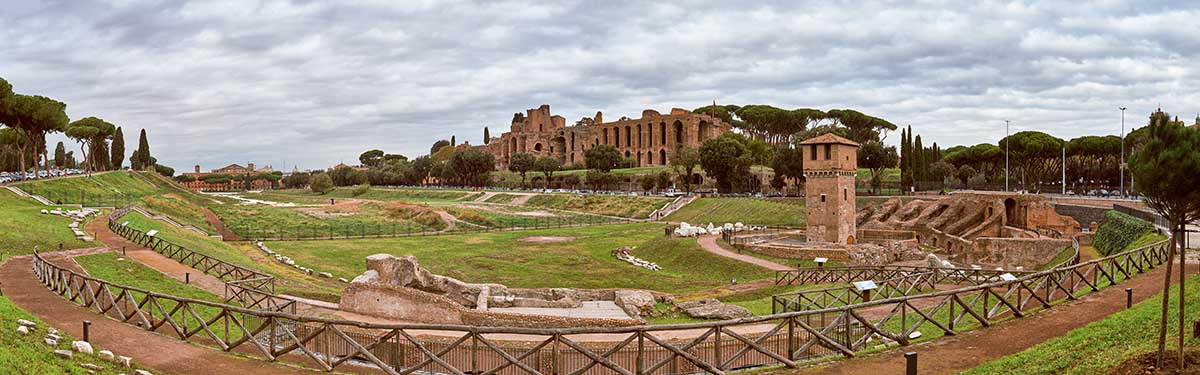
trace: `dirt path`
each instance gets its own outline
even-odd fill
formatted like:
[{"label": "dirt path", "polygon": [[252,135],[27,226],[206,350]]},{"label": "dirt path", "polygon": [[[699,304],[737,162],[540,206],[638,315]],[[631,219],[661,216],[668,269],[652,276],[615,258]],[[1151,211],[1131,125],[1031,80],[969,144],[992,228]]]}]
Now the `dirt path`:
[{"label": "dirt path", "polygon": [[[825,366],[799,370],[787,370],[776,373],[803,374],[882,374],[903,373],[905,366],[904,352],[919,352],[919,374],[950,374],[970,369],[992,360],[1021,351],[1050,339],[1064,335],[1071,330],[1104,318],[1125,308],[1124,288],[1133,288],[1134,303],[1142,301],[1161,291],[1162,278],[1166,268],[1160,267],[1155,270],[1118,285],[1109,287],[1081,298],[1023,318],[1019,318],[996,324],[991,327],[978,329],[924,343],[894,349],[868,356],[832,362]],[[1189,274],[1194,274],[1200,267],[1195,263],[1188,263]]]},{"label": "dirt path", "polygon": [[92,311],[78,306],[51,292],[39,282],[32,271],[32,256],[11,257],[0,269],[0,281],[4,286],[4,294],[18,306],[36,316],[48,324],[77,337],[82,337],[81,321],[91,320],[91,342],[101,348],[132,357],[138,364],[155,369],[156,373],[225,375],[230,374],[292,374],[317,372],[256,360],[250,360],[222,353],[218,350],[191,345],[176,339],[150,332],[110,319],[103,318]]},{"label": "dirt path", "polygon": [[787,271],[795,269],[789,266],[754,257],[747,255],[735,253],[722,248],[717,242],[720,236],[708,235],[698,237],[698,242],[703,249],[711,253],[733,259],[752,264],[775,271]]},{"label": "dirt path", "polygon": [[242,240],[242,238],[231,231],[220,219],[217,215],[208,208],[204,208],[205,216],[206,219],[222,237],[226,241],[235,241]]},{"label": "dirt path", "polygon": [[119,254],[124,253],[124,256],[156,270],[165,275],[180,282],[190,281],[191,285],[222,297],[225,293],[224,282],[217,278],[182,264],[148,248],[136,244],[116,234],[108,229],[108,217],[102,215],[89,222],[86,227],[89,233],[94,233],[95,239],[108,248]]}]

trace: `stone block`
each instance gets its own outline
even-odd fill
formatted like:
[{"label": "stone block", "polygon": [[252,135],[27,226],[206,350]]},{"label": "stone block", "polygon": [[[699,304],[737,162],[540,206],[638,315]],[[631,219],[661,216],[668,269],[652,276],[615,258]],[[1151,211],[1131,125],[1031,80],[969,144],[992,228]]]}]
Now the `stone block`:
[{"label": "stone block", "polygon": [[89,354],[93,353],[93,348],[91,344],[87,342],[83,341],[73,341],[72,344],[72,349],[77,352]]},{"label": "stone block", "polygon": [[16,330],[19,334],[23,335],[27,335],[31,332],[27,326],[18,326]]},{"label": "stone block", "polygon": [[32,329],[36,327],[36,323],[28,320],[23,319],[19,319],[18,318],[17,323],[22,326],[26,326]]},{"label": "stone block", "polygon": [[64,359],[69,359],[73,358],[73,354],[71,351],[67,350],[55,350],[54,353],[57,356]]},{"label": "stone block", "polygon": [[98,352],[98,357],[104,360],[109,361],[111,362],[115,360],[115,356],[113,352],[106,350],[102,350]]},{"label": "stone block", "polygon": [[127,368],[132,367],[132,358],[127,356],[117,356],[116,360],[116,364],[117,363]]}]

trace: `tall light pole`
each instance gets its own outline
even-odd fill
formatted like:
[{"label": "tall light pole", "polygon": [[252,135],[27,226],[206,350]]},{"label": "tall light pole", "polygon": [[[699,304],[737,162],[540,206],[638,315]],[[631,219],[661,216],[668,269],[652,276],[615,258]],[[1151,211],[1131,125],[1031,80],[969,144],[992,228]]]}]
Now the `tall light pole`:
[{"label": "tall light pole", "polygon": [[1003,120],[1006,124],[1005,150],[1005,191],[1008,192],[1009,190],[1009,146],[1010,140],[1006,139],[1009,137],[1009,124],[1010,120]]},{"label": "tall light pole", "polygon": [[1124,150],[1125,146],[1124,141],[1124,130],[1125,126],[1124,115],[1126,107],[1118,107],[1121,112],[1121,139],[1120,162],[1120,191],[1122,197],[1126,197],[1124,183],[1124,173],[1125,169],[1124,154]]}]

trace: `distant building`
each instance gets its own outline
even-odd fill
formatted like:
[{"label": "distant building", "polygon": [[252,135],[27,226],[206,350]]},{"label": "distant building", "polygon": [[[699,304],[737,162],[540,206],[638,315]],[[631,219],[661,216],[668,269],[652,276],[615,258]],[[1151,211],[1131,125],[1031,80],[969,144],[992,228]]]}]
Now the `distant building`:
[{"label": "distant building", "polygon": [[524,115],[514,118],[509,131],[488,140],[485,145],[472,146],[490,153],[495,157],[497,169],[506,169],[511,155],[519,153],[528,153],[537,156],[552,156],[565,164],[584,163],[584,151],[601,144],[612,145],[625,157],[634,159],[638,166],[665,165],[669,163],[678,148],[684,145],[699,147],[704,141],[715,138],[731,130],[731,125],[706,114],[699,114],[683,109],[675,108],[665,115],[651,109],[643,110],[641,118],[633,119],[624,117],[612,122],[604,122],[603,115],[599,112],[592,118],[585,117],[568,127],[564,117],[551,114],[549,105],[543,105],[535,109],[528,109]]},{"label": "distant building", "polygon": [[333,166],[330,170],[336,170],[342,168],[349,168],[358,171],[368,171],[369,167],[361,165],[347,165],[343,163],[338,164]]},{"label": "distant building", "polygon": [[180,181],[184,186],[195,191],[220,191],[243,190],[261,190],[270,189],[274,186],[272,181],[261,179],[253,180],[247,189],[243,181],[232,180],[227,182],[216,183],[203,181],[204,177],[214,175],[225,175],[232,177],[252,175],[257,175],[276,172],[270,165],[256,170],[255,163],[248,163],[245,167],[237,164],[231,164],[221,168],[211,170],[208,172],[202,172],[200,165],[194,165],[194,172],[184,173],[182,175],[188,177],[192,177],[192,181]]}]

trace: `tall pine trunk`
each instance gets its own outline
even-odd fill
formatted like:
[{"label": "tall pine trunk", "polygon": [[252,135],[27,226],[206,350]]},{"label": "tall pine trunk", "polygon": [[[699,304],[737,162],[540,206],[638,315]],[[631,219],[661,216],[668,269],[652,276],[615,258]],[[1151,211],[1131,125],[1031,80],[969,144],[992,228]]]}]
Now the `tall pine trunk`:
[{"label": "tall pine trunk", "polygon": [[1179,265],[1180,271],[1179,280],[1179,295],[1178,324],[1179,328],[1178,345],[1179,366],[1181,370],[1187,366],[1184,360],[1185,315],[1185,284],[1186,260],[1185,256],[1186,252],[1186,240],[1187,236],[1186,223],[1180,222],[1177,236],[1179,245]]},{"label": "tall pine trunk", "polygon": [[[1162,368],[1166,351],[1167,318],[1169,307],[1169,291],[1172,271],[1176,249],[1176,239],[1172,238],[1169,243],[1168,250],[1166,272],[1164,278],[1164,284],[1162,301],[1160,311],[1160,320],[1158,344],[1157,359],[1157,368]],[[1172,232],[1178,225],[1174,219],[1172,219],[1169,226]]]}]

